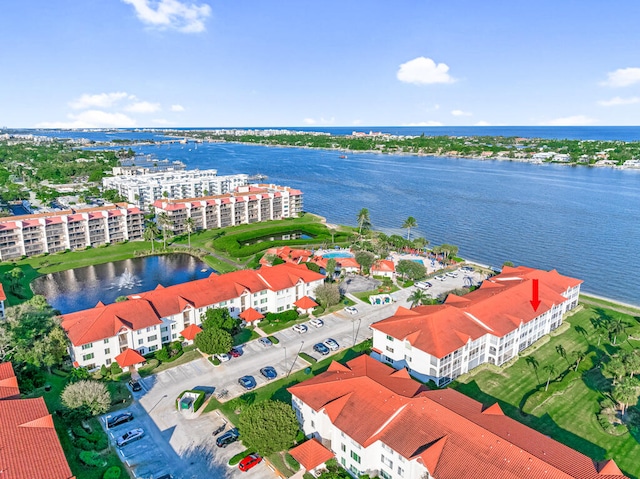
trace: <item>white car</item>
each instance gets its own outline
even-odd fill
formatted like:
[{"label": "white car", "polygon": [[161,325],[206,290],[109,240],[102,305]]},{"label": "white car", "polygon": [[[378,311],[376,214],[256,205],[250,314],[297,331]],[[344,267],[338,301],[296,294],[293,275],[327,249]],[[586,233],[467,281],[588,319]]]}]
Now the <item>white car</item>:
[{"label": "white car", "polygon": [[308,328],[305,325],[301,324],[295,324],[292,329],[297,332],[301,334],[307,332]]},{"label": "white car", "polygon": [[353,315],[358,313],[358,311],[356,307],[352,306],[349,306],[344,308],[344,310],[350,314],[352,314]]},{"label": "white car", "polygon": [[326,339],[323,344],[332,351],[335,351],[339,349],[339,344],[334,339],[330,338]]},{"label": "white car", "polygon": [[446,277],[442,275],[437,275],[439,276],[435,276],[435,280],[436,279],[440,281],[445,281]]},{"label": "white car", "polygon": [[447,271],[446,276],[454,278],[458,276],[458,273],[454,271],[452,272],[448,272]]},{"label": "white car", "polygon": [[324,324],[323,320],[315,318],[309,321],[309,324],[317,328],[319,328],[323,326]]},{"label": "white car", "polygon": [[220,354],[216,354],[215,357],[221,362],[226,362],[230,360],[231,358],[228,354],[224,353]]},{"label": "white car", "polygon": [[136,428],[127,432],[116,440],[117,447],[122,447],[132,442],[136,441],[140,439],[144,436],[144,431],[140,428]]}]

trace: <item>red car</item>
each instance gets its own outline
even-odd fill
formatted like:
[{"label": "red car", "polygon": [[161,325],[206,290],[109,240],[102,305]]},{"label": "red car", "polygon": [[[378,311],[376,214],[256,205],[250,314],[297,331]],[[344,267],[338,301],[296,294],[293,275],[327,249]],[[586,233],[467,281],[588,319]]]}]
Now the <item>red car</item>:
[{"label": "red car", "polygon": [[234,347],[231,350],[228,354],[234,358],[240,357],[242,354],[242,350]]},{"label": "red car", "polygon": [[250,454],[241,460],[239,464],[239,469],[242,471],[247,471],[254,467],[262,461],[262,457],[257,454]]}]

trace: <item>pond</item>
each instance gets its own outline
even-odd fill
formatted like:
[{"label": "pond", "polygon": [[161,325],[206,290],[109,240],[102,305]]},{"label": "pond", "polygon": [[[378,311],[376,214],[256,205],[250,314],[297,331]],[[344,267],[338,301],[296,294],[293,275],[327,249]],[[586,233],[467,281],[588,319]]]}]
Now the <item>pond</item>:
[{"label": "pond", "polygon": [[244,241],[244,245],[250,245],[260,243],[266,241],[274,241],[304,239],[313,239],[314,235],[310,235],[301,231],[294,231],[292,232],[283,233],[272,235],[262,236],[253,238],[249,240]]},{"label": "pond", "polygon": [[207,264],[188,254],[172,254],[168,255],[142,257],[79,268],[48,274],[35,279],[31,284],[34,294],[44,295],[53,307],[64,314],[94,307],[100,301],[106,304],[114,302],[117,297],[152,290],[159,284],[169,286],[207,277],[214,271]]}]

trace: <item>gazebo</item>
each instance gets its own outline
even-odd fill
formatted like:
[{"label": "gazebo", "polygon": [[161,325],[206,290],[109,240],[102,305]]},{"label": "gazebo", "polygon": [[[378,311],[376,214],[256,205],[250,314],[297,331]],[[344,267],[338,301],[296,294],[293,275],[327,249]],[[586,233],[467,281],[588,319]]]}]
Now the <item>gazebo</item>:
[{"label": "gazebo", "polygon": [[251,307],[240,313],[239,317],[248,323],[256,322],[264,318],[265,316],[255,309]]},{"label": "gazebo", "polygon": [[119,366],[124,370],[128,367],[131,371],[131,367],[137,368],[136,366],[145,362],[146,360],[143,356],[134,349],[127,349],[119,354],[115,359]]},{"label": "gazebo", "polygon": [[183,330],[180,334],[184,338],[191,343],[194,341],[196,335],[204,330],[198,326],[194,324],[191,324]]},{"label": "gazebo", "polygon": [[319,305],[314,300],[307,296],[303,296],[303,297],[293,303],[300,311],[303,314],[307,313],[311,314],[313,309]]},{"label": "gazebo", "polygon": [[313,473],[323,467],[326,461],[334,457],[334,454],[320,443],[316,438],[313,438],[291,449],[289,452],[304,468],[308,472]]}]

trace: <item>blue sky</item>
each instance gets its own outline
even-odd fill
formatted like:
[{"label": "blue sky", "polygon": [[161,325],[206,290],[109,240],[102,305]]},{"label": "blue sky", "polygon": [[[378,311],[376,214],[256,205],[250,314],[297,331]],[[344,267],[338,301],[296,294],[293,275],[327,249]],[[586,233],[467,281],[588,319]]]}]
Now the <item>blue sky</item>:
[{"label": "blue sky", "polygon": [[36,0],[4,2],[0,16],[0,127],[147,127],[448,125],[640,125],[640,2],[628,0],[605,2],[598,0],[483,1],[451,1],[407,0],[402,2],[345,0],[315,2],[247,0]]}]

